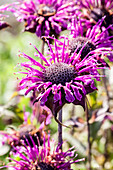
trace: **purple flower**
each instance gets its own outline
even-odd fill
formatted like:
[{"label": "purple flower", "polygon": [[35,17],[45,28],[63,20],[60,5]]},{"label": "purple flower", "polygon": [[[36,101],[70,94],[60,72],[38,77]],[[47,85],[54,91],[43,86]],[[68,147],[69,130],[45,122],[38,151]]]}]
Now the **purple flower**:
[{"label": "purple flower", "polygon": [[[34,119],[38,121],[36,122],[41,124],[39,128],[40,130],[43,129],[43,128],[51,123],[52,114],[50,109],[47,108],[49,107],[44,106],[40,106],[40,102],[35,103],[32,107],[33,113],[32,115],[33,121]],[[36,101],[36,98],[35,99]]]},{"label": "purple flower", "polygon": [[[30,106],[32,109],[32,114],[30,118],[31,123],[33,123],[34,120],[41,124],[39,128],[40,129],[42,129],[46,126],[44,125],[49,125],[51,122],[52,115],[51,111],[48,107],[44,106],[42,106],[40,105],[40,101],[34,104],[34,102],[38,96],[39,92],[37,91],[33,91],[35,92],[31,95],[30,100]],[[28,116],[25,116],[25,120],[28,121]],[[25,114],[26,113],[28,112],[24,112],[24,116]]]},{"label": "purple flower", "polygon": [[[74,150],[75,147],[70,148],[69,150],[65,152],[61,151],[60,146],[59,144],[56,148],[55,145],[55,141],[50,141],[50,135],[48,135],[48,140],[46,144],[45,136],[43,140],[44,142],[42,146],[40,146],[38,139],[37,137],[37,142],[39,145],[39,147],[36,146],[32,137],[31,138],[31,139],[33,147],[32,148],[28,141],[26,138],[26,143],[24,140],[23,143],[23,148],[18,147],[14,147],[14,152],[11,153],[16,157],[18,155],[20,158],[20,160],[9,158],[11,161],[6,167],[12,167],[12,169],[19,170],[31,170],[35,169],[48,170],[52,170],[57,169],[61,170],[63,169],[67,170],[71,170],[71,164],[86,160],[84,158],[76,160],[73,160],[77,157],[76,150]],[[53,145],[53,150],[52,148]],[[16,155],[15,153],[16,151]],[[67,158],[68,156],[68,160]],[[69,158],[70,156],[70,160]]]},{"label": "purple flower", "polygon": [[3,22],[4,18],[8,17],[8,15],[1,14],[7,9],[8,5],[2,5],[4,6],[0,6],[0,13],[1,11],[0,16],[0,30],[8,27],[9,26],[11,26],[5,21],[4,20]]},{"label": "purple flower", "polygon": [[3,135],[3,142],[2,140],[3,146],[6,142],[7,143],[11,146],[11,150],[13,150],[13,147],[20,146],[22,146],[23,145],[21,141],[22,140],[24,140],[26,143],[25,139],[27,139],[28,140],[30,145],[32,146],[30,147],[34,146],[32,144],[31,137],[32,135],[32,140],[33,138],[35,144],[37,144],[37,139],[36,135],[37,135],[40,142],[40,145],[42,145],[43,141],[43,135],[42,130],[36,128],[34,125],[30,124],[23,124],[19,126],[18,130],[10,129],[10,131],[8,132],[4,131],[0,131],[0,134]]},{"label": "purple flower", "polygon": [[73,2],[66,0],[58,0],[60,1],[52,0],[27,0],[29,1],[23,0],[18,0],[17,3],[13,3],[12,6],[7,10],[9,10],[14,13],[14,14],[19,22],[25,22],[25,31],[28,31],[36,34],[38,37],[51,35],[53,34],[57,36],[59,35],[61,31],[66,29],[67,28],[67,24],[70,18],[74,12],[74,7],[73,9],[74,4]]},{"label": "purple flower", "polygon": [[[103,16],[105,16],[105,18],[102,24],[102,26],[106,27],[106,29],[109,25],[113,24],[113,1],[111,0],[79,0],[81,1],[77,1],[77,5],[78,5],[80,9],[79,12],[79,17],[83,19],[83,23],[84,21],[86,28],[91,27],[97,23],[100,19],[102,19]],[[110,34],[113,35],[113,25],[109,31]]]},{"label": "purple flower", "polygon": [[[0,133],[3,137],[1,138],[3,139],[2,142],[3,145],[7,143],[7,144],[11,146],[11,147],[11,151],[13,149],[12,147],[15,146],[22,146],[21,139],[25,140],[26,137],[27,139],[31,145],[32,147],[32,143],[30,137],[31,135],[33,139],[36,144],[37,142],[36,138],[37,139],[36,135],[37,135],[40,142],[40,145],[42,145],[43,141],[43,131],[46,125],[50,124],[51,122],[52,113],[51,112],[46,106],[42,107],[38,101],[37,104],[36,102],[33,109],[33,113],[30,117],[30,113],[25,111],[25,107],[24,110],[24,120],[23,124],[20,125],[17,130],[10,128],[6,131],[0,131]],[[37,124],[41,123],[40,124],[39,128],[37,129],[35,125],[33,125],[33,121],[37,121],[36,125]]]},{"label": "purple flower", "polygon": [[[97,53],[97,59],[99,63],[103,63],[103,65],[106,65],[105,60],[104,62],[103,57],[107,56],[111,62],[112,60],[113,62],[113,36],[109,36],[108,31],[111,27],[112,26],[106,27],[108,28],[103,28],[103,31],[101,31],[101,27],[104,19],[105,17],[101,18],[103,19],[101,20],[91,28],[88,28],[86,32],[84,34],[84,27],[82,25],[82,21],[80,19],[78,20],[74,17],[72,20],[72,22],[68,27],[69,30],[71,30],[71,36],[69,48],[71,54],[72,53],[77,49],[77,52],[81,51],[79,50],[84,46],[85,42],[86,44],[83,50],[82,49],[81,58],[82,59],[89,53]],[[100,55],[101,54],[103,55]]]},{"label": "purple flower", "polygon": [[[85,98],[86,94],[87,94],[95,90],[96,90],[93,79],[100,80],[99,78],[100,76],[97,70],[98,68],[98,64],[96,59],[94,58],[95,54],[91,56],[91,57],[87,55],[86,58],[81,61],[80,62],[80,58],[83,48],[82,48],[77,55],[76,50],[75,51],[70,57],[69,52],[69,51],[66,45],[65,44],[65,39],[61,48],[60,46],[60,53],[59,50],[59,46],[57,45],[57,41],[55,38],[54,42],[55,40],[54,50],[48,41],[49,51],[48,50],[49,55],[45,58],[38,49],[34,46],[38,53],[39,54],[35,53],[35,57],[40,58],[44,61],[44,65],[42,65],[36,60],[35,60],[26,54],[22,53],[19,55],[29,60],[30,61],[19,64],[27,71],[21,71],[20,73],[27,75],[20,81],[19,86],[20,84],[20,89],[24,89],[27,88],[25,95],[27,95],[31,90],[40,92],[39,96],[36,99],[36,101],[40,101],[40,103],[43,107],[45,105],[50,108],[55,117],[57,113],[62,107],[65,103],[72,103],[77,105],[78,104],[84,107],[85,107]],[[38,70],[41,68],[41,71]]]}]

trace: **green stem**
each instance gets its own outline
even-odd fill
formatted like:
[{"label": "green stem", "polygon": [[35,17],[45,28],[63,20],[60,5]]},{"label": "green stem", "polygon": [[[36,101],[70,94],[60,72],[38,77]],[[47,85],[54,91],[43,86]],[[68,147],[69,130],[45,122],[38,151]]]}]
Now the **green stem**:
[{"label": "green stem", "polygon": [[[62,151],[62,145],[63,141],[62,136],[62,125],[58,123],[58,143],[60,144],[60,148]],[[62,108],[59,112],[59,116],[58,119],[62,124]]]},{"label": "green stem", "polygon": [[88,134],[88,140],[87,138],[88,142],[88,170],[91,170],[91,147],[90,134],[90,128],[89,119],[89,115],[87,102],[86,100],[86,111],[85,109],[86,115],[87,126]]},{"label": "green stem", "polygon": [[[107,86],[107,78],[106,77],[103,77],[103,82],[106,93],[108,101],[109,103],[110,98]],[[102,69],[102,74],[105,76],[105,69]]]},{"label": "green stem", "polygon": [[[46,41],[42,40],[42,45],[41,52],[44,56],[44,50],[45,42]],[[41,65],[43,65],[43,60],[41,58]]]}]

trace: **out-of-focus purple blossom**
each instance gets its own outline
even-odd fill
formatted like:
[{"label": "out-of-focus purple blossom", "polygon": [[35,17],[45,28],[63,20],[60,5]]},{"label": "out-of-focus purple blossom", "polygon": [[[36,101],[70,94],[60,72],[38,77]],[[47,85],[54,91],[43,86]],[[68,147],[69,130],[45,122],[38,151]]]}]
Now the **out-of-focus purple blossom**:
[{"label": "out-of-focus purple blossom", "polygon": [[12,129],[9,130],[9,132],[4,131],[0,131],[0,134],[3,135],[3,140],[2,144],[8,143],[11,147],[11,151],[13,148],[13,146],[22,146],[22,144],[21,140],[25,140],[26,137],[27,139],[31,145],[32,147],[32,143],[30,137],[31,135],[35,143],[37,143],[37,139],[36,135],[37,135],[40,141],[41,146],[43,142],[43,138],[42,140],[43,136],[42,129],[37,129],[34,125],[30,124],[23,124],[19,126],[18,130]]},{"label": "out-of-focus purple blossom", "polygon": [[[110,124],[113,124],[113,112],[110,112],[109,109],[108,101],[105,99],[103,101],[103,106],[101,108],[97,109],[94,110],[91,114],[89,120],[90,125],[97,123],[99,123],[100,128],[101,126],[102,125],[103,125],[106,120],[110,120],[108,121],[112,123]],[[74,116],[76,117],[73,117],[70,119],[66,121],[65,120],[65,124],[68,126],[71,126],[77,130],[81,131],[84,130],[85,126],[86,126],[86,122],[80,117]],[[112,126],[111,127],[112,129]]]},{"label": "out-of-focus purple blossom", "polygon": [[41,124],[39,128],[40,130],[43,129],[43,128],[51,123],[52,114],[50,109],[47,108],[49,107],[44,106],[40,106],[40,102],[35,103],[34,105],[32,104],[30,104],[32,109],[32,113],[30,116],[30,113],[25,111],[25,108],[24,111],[24,124],[33,124],[34,121],[36,121],[38,125],[39,123]]},{"label": "out-of-focus purple blossom", "polygon": [[58,36],[62,30],[68,29],[67,28],[67,26],[68,22],[73,14],[74,14],[75,9],[74,6],[74,2],[70,0],[57,0],[59,1],[53,0],[18,0],[17,3],[13,3],[8,9],[10,11],[16,16],[18,21],[21,22],[25,21],[25,31],[28,31],[36,34],[38,37],[51,35],[53,34],[56,36]]},{"label": "out-of-focus purple blossom", "polygon": [[[7,22],[3,21],[0,20],[0,30],[1,30],[10,26]],[[0,15],[0,17],[1,17],[1,16]]]},{"label": "out-of-focus purple blossom", "polygon": [[[105,16],[104,20],[102,24],[102,26],[106,27],[106,29],[109,25],[113,25],[113,1],[111,0],[80,0],[76,2],[79,7],[79,17],[82,18],[82,22],[83,21],[86,28],[92,27],[94,25],[101,19],[102,19],[103,16]],[[111,35],[113,35],[113,26],[108,30]]]},{"label": "out-of-focus purple blossom", "polygon": [[[48,45],[50,50],[48,51],[49,55],[45,58],[40,51],[34,46],[38,53],[39,54],[35,53],[35,57],[40,58],[44,61],[44,65],[42,65],[37,61],[39,60],[35,60],[26,54],[22,53],[18,56],[21,56],[29,60],[28,61],[28,62],[21,63],[20,66],[25,69],[25,71],[21,71],[19,72],[25,75],[27,75],[19,82],[20,89],[24,89],[27,88],[25,95],[27,95],[31,90],[40,92],[39,96],[36,99],[36,101],[40,101],[41,106],[45,105],[50,108],[53,114],[57,114],[57,113],[62,107],[65,103],[73,103],[77,105],[78,104],[84,107],[85,107],[85,98],[86,94],[87,94],[95,90],[97,90],[96,89],[93,78],[100,82],[99,76],[100,77],[99,73],[98,73],[97,69],[99,69],[97,61],[94,57],[96,55],[92,55],[91,57],[87,55],[82,61],[80,61],[80,57],[84,46],[77,55],[76,51],[70,57],[69,52],[69,51],[66,45],[65,46],[65,41],[64,39],[63,45],[60,49],[60,54],[58,50],[59,46],[57,45],[57,41],[55,38],[54,43],[55,41],[54,50],[48,41]],[[43,70],[39,71],[40,67]]]},{"label": "out-of-focus purple blossom", "polygon": [[52,114],[50,109],[49,109],[45,106],[40,106],[40,102],[35,103],[32,107],[33,111],[32,118],[33,116],[35,120],[36,119],[38,124],[39,122],[41,124],[39,128],[40,130],[43,129],[43,128],[51,123]]},{"label": "out-of-focus purple blossom", "polygon": [[76,117],[78,116],[74,117],[73,117],[66,121],[65,122],[67,126],[72,126],[74,128],[80,129],[84,129],[84,128],[86,124],[84,120],[80,117]]},{"label": "out-of-focus purple blossom", "polygon": [[[24,121],[22,125],[19,126],[17,130],[10,128],[6,131],[0,131],[0,134],[4,136],[3,137],[2,143],[3,145],[7,143],[11,146],[11,150],[12,148],[12,146],[22,146],[21,139],[25,140],[23,139],[27,138],[31,144],[30,136],[29,138],[30,134],[31,135],[35,143],[36,141],[36,135],[37,135],[40,141],[40,144],[44,143],[43,142],[42,137],[43,139],[43,131],[46,125],[50,124],[51,122],[52,113],[51,112],[46,106],[41,107],[38,101],[37,103],[35,103],[33,110],[33,112],[30,116],[30,113],[25,110],[25,108],[23,109],[24,113],[24,118],[23,116]],[[40,125],[38,129],[37,129],[35,125],[33,125],[34,121],[36,121],[38,125],[40,122]]]},{"label": "out-of-focus purple blossom", "polygon": [[[68,170],[72,170],[71,167],[72,164],[85,160],[84,158],[76,160],[74,159],[77,157],[76,150],[74,149],[75,147],[70,148],[69,150],[65,152],[61,151],[60,146],[62,144],[59,144],[56,148],[55,145],[56,145],[54,140],[50,141],[50,135],[48,135],[48,140],[46,144],[45,136],[43,140],[44,142],[42,146],[40,146],[39,141],[37,137],[37,143],[39,146],[35,145],[33,138],[31,136],[31,139],[33,147],[32,148],[30,144],[26,137],[26,141],[27,142],[23,141],[23,149],[18,147],[12,147],[14,148],[14,152],[11,153],[15,156],[18,155],[21,159],[22,160],[18,160],[10,158],[9,158],[11,162],[6,166],[4,167],[12,167],[12,169],[19,170],[31,170],[35,169],[48,170],[52,170],[56,169],[63,170],[63,169]],[[53,149],[52,147],[53,145]],[[15,153],[16,151],[16,155]]]},{"label": "out-of-focus purple blossom", "polygon": [[6,9],[7,11],[10,6],[10,4],[3,4],[5,5],[1,5],[0,8],[0,12],[2,12],[2,13],[6,11]]},{"label": "out-of-focus purple blossom", "polygon": [[84,34],[84,28],[80,19],[78,21],[75,16],[72,20],[72,22],[68,27],[69,30],[71,30],[70,37],[71,35],[70,41],[70,45],[69,47],[70,53],[74,53],[75,50],[78,49],[77,52],[81,51],[80,50],[84,45],[87,41],[87,43],[83,50],[81,54],[81,59],[82,59],[89,53],[97,53],[97,58],[98,62],[104,64],[102,65],[106,65],[105,61],[102,59],[107,56],[109,59],[109,60],[113,62],[113,36],[109,36],[108,31],[112,26],[108,26],[106,29],[105,27],[101,28],[104,18],[104,17],[91,28],[88,28],[86,32]]},{"label": "out-of-focus purple blossom", "polygon": [[94,110],[92,113],[92,115],[89,121],[90,125],[91,124],[95,122],[101,122],[102,125],[105,121],[106,120],[108,120],[112,122],[113,122],[113,112],[110,112],[109,109],[108,101],[106,100],[104,100],[103,103],[103,107],[99,109]]},{"label": "out-of-focus purple blossom", "polygon": [[0,6],[0,30],[8,27],[9,26],[10,26],[6,21],[2,21],[7,17],[8,17],[8,15],[2,14],[9,6],[7,5],[2,5],[4,6]]}]

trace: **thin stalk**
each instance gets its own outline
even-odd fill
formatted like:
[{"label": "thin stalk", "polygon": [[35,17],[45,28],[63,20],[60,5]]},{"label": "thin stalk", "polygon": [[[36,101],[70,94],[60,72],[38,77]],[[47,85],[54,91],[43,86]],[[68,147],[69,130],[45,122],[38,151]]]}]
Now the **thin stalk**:
[{"label": "thin stalk", "polygon": [[87,138],[88,142],[88,170],[91,170],[91,147],[90,134],[90,128],[89,119],[89,115],[87,102],[86,100],[86,111],[85,109],[86,115],[87,126],[88,134],[88,140]]},{"label": "thin stalk", "polygon": [[[62,136],[62,125],[58,123],[58,143],[60,144],[60,148],[62,151],[62,145],[63,141]],[[59,116],[58,119],[62,124],[62,108],[59,112]]]},{"label": "thin stalk", "polygon": [[[107,81],[106,77],[103,77],[103,82],[105,90],[107,96],[108,102],[109,103],[110,98],[107,86]],[[102,69],[102,74],[105,75],[105,69]]]},{"label": "thin stalk", "polygon": [[[74,117],[76,109],[75,110],[75,105],[73,104],[72,108],[71,117]],[[72,128],[71,133],[73,136],[74,132],[74,128]]]}]

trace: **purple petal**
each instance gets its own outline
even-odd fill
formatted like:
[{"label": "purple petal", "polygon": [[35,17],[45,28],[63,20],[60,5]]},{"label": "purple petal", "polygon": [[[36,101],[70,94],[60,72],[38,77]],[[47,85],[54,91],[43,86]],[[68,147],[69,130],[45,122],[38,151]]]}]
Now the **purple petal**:
[{"label": "purple petal", "polygon": [[63,87],[66,95],[65,97],[68,102],[73,102],[75,99],[72,92],[70,91],[72,90],[67,89],[69,88]]},{"label": "purple petal", "polygon": [[74,92],[74,94],[77,99],[77,100],[81,101],[82,97],[83,96],[79,93],[79,89],[76,87],[72,85],[71,86]]},{"label": "purple petal", "polygon": [[50,92],[51,92],[51,88],[47,89],[49,90],[45,90],[47,91],[42,95],[40,99],[41,103],[41,106],[44,106],[47,100],[47,98]]}]

